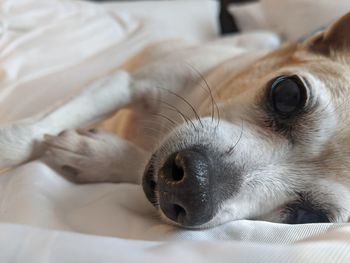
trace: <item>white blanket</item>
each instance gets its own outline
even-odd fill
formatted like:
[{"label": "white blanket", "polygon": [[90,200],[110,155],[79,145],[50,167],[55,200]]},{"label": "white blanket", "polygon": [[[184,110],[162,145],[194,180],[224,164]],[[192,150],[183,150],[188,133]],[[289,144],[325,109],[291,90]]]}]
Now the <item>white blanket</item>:
[{"label": "white blanket", "polygon": [[[73,185],[40,161],[35,161],[2,174],[0,180],[0,262],[179,262],[350,262],[350,225],[327,224],[299,225],[294,226],[250,221],[236,221],[211,229],[192,231],[176,228],[160,221],[153,208],[146,200],[140,186],[123,184]],[[153,4],[153,8],[161,5],[162,15],[153,18],[147,15],[150,9],[135,9],[137,4],[110,4],[106,7],[81,2],[64,0],[3,0],[0,4],[0,23],[2,30],[0,41],[0,123],[12,122],[40,112],[83,88],[90,82],[113,71],[144,46],[159,38],[180,37],[189,40],[207,40],[215,35],[216,1],[178,1]],[[176,19],[186,21],[187,27],[180,21],[173,29],[169,20],[157,28],[160,21]],[[174,14],[173,10],[187,10],[182,13]]]}]

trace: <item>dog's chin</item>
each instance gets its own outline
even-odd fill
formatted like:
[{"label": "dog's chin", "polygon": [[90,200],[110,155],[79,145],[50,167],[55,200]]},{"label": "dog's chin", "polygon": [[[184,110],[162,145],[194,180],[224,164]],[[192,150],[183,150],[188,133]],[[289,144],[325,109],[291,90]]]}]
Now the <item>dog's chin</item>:
[{"label": "dog's chin", "polygon": [[176,226],[177,227],[186,229],[191,230],[197,230],[208,229],[216,226],[217,224],[209,222],[203,224],[197,225],[191,225],[183,223],[180,223],[170,219],[163,213],[159,207],[157,207],[157,211],[162,221],[170,225]]}]

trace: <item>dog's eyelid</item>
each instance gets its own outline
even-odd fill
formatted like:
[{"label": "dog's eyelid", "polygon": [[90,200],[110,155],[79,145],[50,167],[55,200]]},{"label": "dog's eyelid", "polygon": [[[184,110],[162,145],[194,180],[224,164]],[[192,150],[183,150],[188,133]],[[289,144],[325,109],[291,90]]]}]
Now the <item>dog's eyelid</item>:
[{"label": "dog's eyelid", "polygon": [[310,82],[305,76],[295,75],[295,76],[299,78],[299,79],[303,84],[305,88],[306,94],[306,100],[305,105],[308,105],[311,97],[312,97],[312,87]]},{"label": "dog's eyelid", "polygon": [[308,99],[309,98],[311,94],[310,94],[312,90],[312,86],[310,82],[306,76],[299,74],[295,74],[291,73],[289,74],[285,74],[285,76],[287,76],[291,78],[297,79],[298,81],[302,83],[306,91],[306,95]]}]

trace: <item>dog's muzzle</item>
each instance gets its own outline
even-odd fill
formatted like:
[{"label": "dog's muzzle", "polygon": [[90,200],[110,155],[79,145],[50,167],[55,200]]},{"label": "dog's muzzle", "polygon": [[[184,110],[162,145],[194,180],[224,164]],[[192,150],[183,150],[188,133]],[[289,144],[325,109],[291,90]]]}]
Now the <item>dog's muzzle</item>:
[{"label": "dog's muzzle", "polygon": [[[212,190],[212,185],[210,184],[212,161],[204,149],[199,147],[195,147],[176,152],[170,155],[162,166],[158,171],[154,171],[154,167],[151,160],[145,171],[143,179],[143,189],[149,201],[153,203],[158,202],[160,208],[166,217],[183,226],[191,227],[201,225],[211,220],[215,216],[216,205]],[[158,173],[157,182],[154,181],[154,173]],[[158,200],[156,200],[156,189],[158,193]]]}]

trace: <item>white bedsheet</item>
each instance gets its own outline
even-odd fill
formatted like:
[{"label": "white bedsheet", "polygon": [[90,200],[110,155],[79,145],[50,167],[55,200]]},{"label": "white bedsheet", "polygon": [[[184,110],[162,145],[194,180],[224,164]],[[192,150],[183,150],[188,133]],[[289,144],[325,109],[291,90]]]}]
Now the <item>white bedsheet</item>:
[{"label": "white bedsheet", "polygon": [[[0,175],[0,262],[153,262],[309,262],[350,262],[350,225],[318,224],[293,226],[263,222],[245,221],[232,222],[216,228],[198,231],[192,231],[176,228],[160,221],[143,194],[140,186],[124,184],[73,185],[40,161],[35,161]],[[157,31],[156,22],[147,22],[139,10],[131,16],[125,6],[122,13],[119,5],[108,4],[108,13],[104,7],[75,1],[61,0],[3,0],[0,4],[0,19],[3,30],[0,41],[0,124],[15,121],[41,111],[84,87],[89,82],[114,70],[133,54],[145,45],[157,39],[171,36],[184,37],[190,40],[203,40],[215,36],[216,1],[178,1],[163,4],[162,10],[172,13],[175,5],[185,5],[193,11],[181,14],[188,23],[188,27],[180,26],[173,32],[169,22],[163,24],[161,30]],[[205,27],[200,29],[202,33],[194,37],[202,20]],[[195,14],[200,7],[200,16]]]},{"label": "white bedsheet", "polygon": [[144,197],[140,186],[124,184],[74,185],[66,181],[56,173],[40,162],[33,162],[0,176],[0,221],[0,245],[1,249],[0,262],[122,262],[231,262],[350,262],[350,226],[346,224],[341,225],[327,224],[296,225],[292,226],[288,225],[243,220],[229,223],[216,228],[198,231],[183,230],[163,223],[156,217],[151,206]]}]

